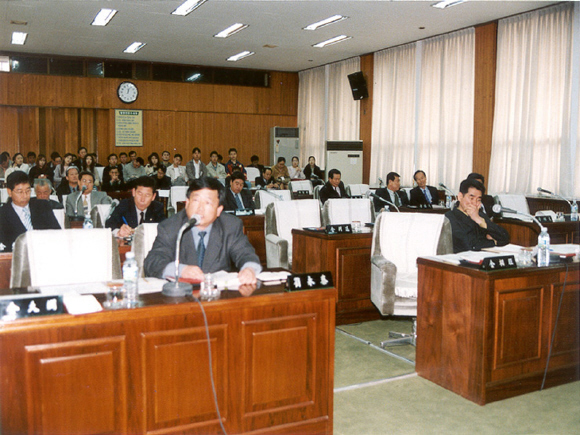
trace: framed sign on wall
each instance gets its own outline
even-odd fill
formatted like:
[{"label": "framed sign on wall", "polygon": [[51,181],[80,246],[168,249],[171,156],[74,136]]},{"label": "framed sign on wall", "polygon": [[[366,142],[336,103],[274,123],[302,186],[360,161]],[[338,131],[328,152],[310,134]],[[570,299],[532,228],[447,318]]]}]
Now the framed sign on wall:
[{"label": "framed sign on wall", "polygon": [[143,115],[142,110],[129,110],[115,109],[115,145],[118,147],[143,147]]}]

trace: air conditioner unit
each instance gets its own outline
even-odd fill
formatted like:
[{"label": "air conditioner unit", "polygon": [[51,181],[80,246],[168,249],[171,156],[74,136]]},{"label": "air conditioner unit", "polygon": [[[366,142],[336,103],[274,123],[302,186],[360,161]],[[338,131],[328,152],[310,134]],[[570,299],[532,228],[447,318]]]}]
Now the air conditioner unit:
[{"label": "air conditioner unit", "polygon": [[337,169],[341,171],[341,181],[343,181],[345,186],[349,184],[361,184],[363,180],[363,141],[326,141],[326,174],[332,169]]},{"label": "air conditioner unit", "polygon": [[270,134],[270,164],[275,165],[279,157],[285,157],[287,166],[291,166],[291,160],[293,156],[299,156],[300,152],[299,133],[299,129],[292,127],[272,127]]}]

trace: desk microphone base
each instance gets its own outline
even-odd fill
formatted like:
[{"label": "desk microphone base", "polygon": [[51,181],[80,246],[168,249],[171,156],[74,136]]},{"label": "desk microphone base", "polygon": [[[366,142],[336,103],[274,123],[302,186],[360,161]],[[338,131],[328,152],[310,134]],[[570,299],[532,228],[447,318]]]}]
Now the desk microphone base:
[{"label": "desk microphone base", "polygon": [[169,282],[163,285],[162,294],[166,296],[173,297],[183,297],[192,294],[193,287],[191,284],[182,282]]}]

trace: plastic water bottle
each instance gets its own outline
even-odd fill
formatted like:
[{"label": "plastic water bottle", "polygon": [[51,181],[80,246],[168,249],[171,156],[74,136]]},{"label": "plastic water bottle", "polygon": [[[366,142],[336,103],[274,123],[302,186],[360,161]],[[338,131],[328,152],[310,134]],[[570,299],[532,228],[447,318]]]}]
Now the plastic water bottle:
[{"label": "plastic water bottle", "polygon": [[450,195],[446,195],[446,198],[445,207],[451,210],[453,201],[452,200],[452,196]]},{"label": "plastic water bottle", "polygon": [[83,229],[92,229],[93,227],[93,223],[91,218],[89,214],[85,215],[85,219],[83,223]]},{"label": "plastic water bottle", "polygon": [[127,252],[125,261],[123,267],[123,276],[125,295],[126,302],[128,307],[135,307],[138,303],[138,290],[139,268],[136,261],[134,252]]},{"label": "plastic water bottle", "polygon": [[542,227],[541,231],[538,237],[537,254],[537,266],[542,267],[549,266],[550,260],[550,237],[545,227]]},{"label": "plastic water bottle", "polygon": [[571,213],[570,217],[571,221],[578,221],[579,217],[578,216],[578,205],[577,201],[573,200],[571,206]]}]

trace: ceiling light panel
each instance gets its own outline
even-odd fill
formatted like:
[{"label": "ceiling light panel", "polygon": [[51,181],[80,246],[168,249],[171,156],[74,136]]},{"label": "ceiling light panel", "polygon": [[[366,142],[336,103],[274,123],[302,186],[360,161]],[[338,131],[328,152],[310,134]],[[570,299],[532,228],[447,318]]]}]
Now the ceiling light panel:
[{"label": "ceiling light panel", "polygon": [[182,3],[179,7],[174,10],[171,14],[176,15],[185,16],[201,6],[201,5],[207,1],[208,0],[186,0],[186,1]]},{"label": "ceiling light panel", "polygon": [[124,53],[128,53],[131,54],[135,53],[145,46],[146,44],[147,43],[137,42],[133,42],[132,44],[127,47],[124,51]]},{"label": "ceiling light panel", "polygon": [[27,38],[27,33],[23,32],[13,32],[12,34],[12,38],[11,43],[17,45],[24,45]]},{"label": "ceiling light panel", "polygon": [[467,0],[445,0],[432,4],[431,6],[435,8],[442,9],[460,4],[466,1]]},{"label": "ceiling light panel", "polygon": [[343,42],[347,40],[352,39],[352,37],[344,35],[340,35],[319,43],[313,45],[313,47],[317,48],[321,48],[341,42]]},{"label": "ceiling light panel", "polygon": [[249,27],[249,25],[240,23],[236,23],[213,36],[219,38],[226,38],[248,27]]},{"label": "ceiling light panel", "polygon": [[113,9],[108,9],[102,8],[99,12],[95,17],[91,25],[98,26],[106,26],[111,20],[115,15],[118,11]]},{"label": "ceiling light panel", "polygon": [[325,19],[309,25],[303,28],[303,30],[311,30],[313,31],[325,26],[336,23],[343,20],[350,18],[345,16],[339,15],[335,15]]},{"label": "ceiling light panel", "polygon": [[255,54],[255,52],[245,51],[244,51],[230,57],[226,60],[229,61],[234,62],[250,56]]}]

